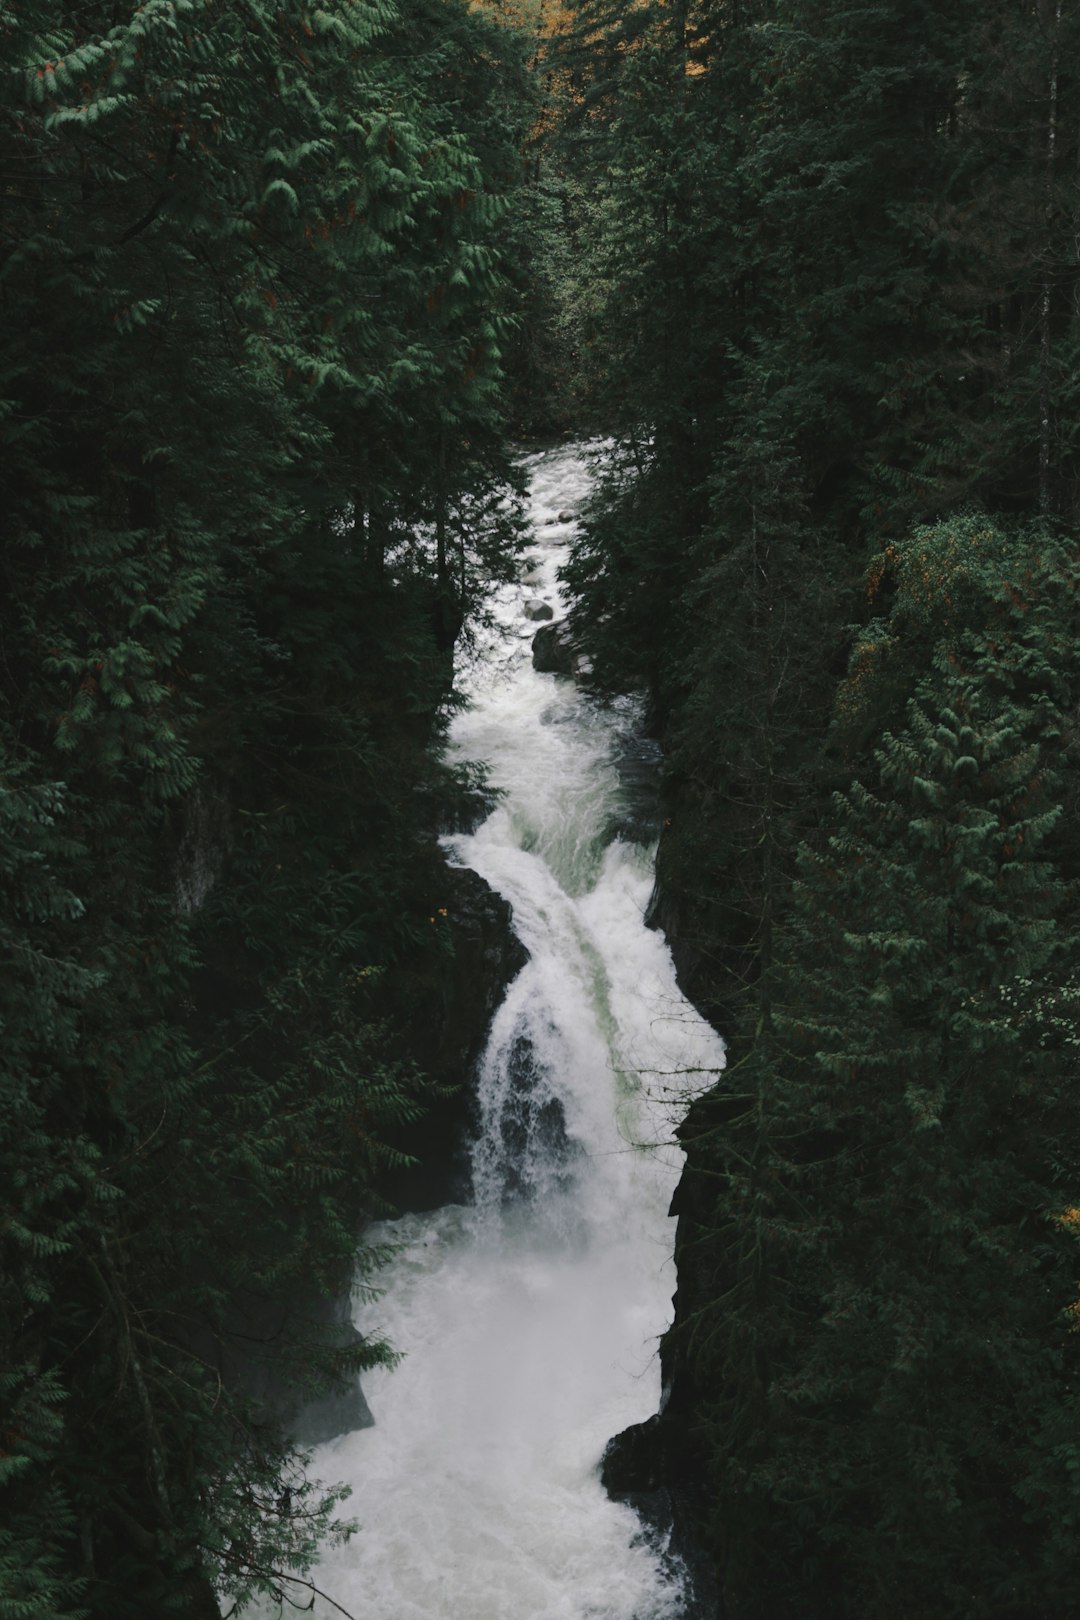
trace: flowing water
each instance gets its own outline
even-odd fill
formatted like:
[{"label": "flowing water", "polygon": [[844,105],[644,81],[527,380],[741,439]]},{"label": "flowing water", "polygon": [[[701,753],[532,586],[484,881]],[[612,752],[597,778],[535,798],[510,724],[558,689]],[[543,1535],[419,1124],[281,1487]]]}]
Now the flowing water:
[{"label": "flowing water", "polygon": [[[724,1062],[721,1042],[680,996],[664,939],[642,925],[651,883],[651,849],[617,834],[634,824],[635,792],[619,765],[641,756],[632,704],[602,709],[568,681],[533,671],[526,604],[546,601],[562,615],[556,576],[590,477],[582,451],[574,446],[529,458],[534,539],[526,582],[500,590],[495,625],[461,677],[474,701],[455,722],[452,743],[460,758],[485,761],[502,799],[475,834],[446,840],[450,860],[473,868],[512,903],[515,927],[531,955],[496,1015],[478,1080],[479,1129],[473,1152],[474,1203],[385,1223],[372,1238],[398,1246],[379,1300],[358,1313],[360,1329],[384,1333],[406,1357],[396,1369],[365,1376],[375,1425],[318,1448],[314,1472],[353,1485],[348,1511],[361,1530],[314,1572],[318,1585],[358,1620],[674,1620],[685,1612],[679,1571],[630,1509],[607,1499],[597,1469],[607,1439],[657,1410],[661,1395],[657,1345],[671,1314],[673,1227],[666,1213],[682,1161],[671,1134],[688,1101]],[[337,1611],[318,1599],[313,1613],[326,1620]]]}]

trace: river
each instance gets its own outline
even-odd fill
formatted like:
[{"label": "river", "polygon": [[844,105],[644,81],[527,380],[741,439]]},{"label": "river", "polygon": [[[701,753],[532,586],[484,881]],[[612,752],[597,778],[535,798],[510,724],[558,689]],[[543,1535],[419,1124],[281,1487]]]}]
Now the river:
[{"label": "river", "polygon": [[[636,789],[619,764],[642,755],[633,703],[603,708],[565,679],[534,671],[526,604],[545,601],[562,615],[557,576],[590,475],[582,448],[568,447],[529,457],[532,566],[522,583],[500,588],[492,627],[459,675],[473,702],[454,722],[451,748],[463,759],[484,760],[502,800],[476,833],[446,840],[450,861],[473,868],[507,899],[530,958],[497,1012],[478,1078],[479,1125],[473,1152],[474,1202],[383,1224],[371,1239],[396,1246],[378,1301],[359,1309],[358,1326],[385,1335],[405,1356],[399,1367],[364,1376],[375,1425],[319,1447],[312,1472],[353,1486],[347,1509],[361,1527],[349,1544],[329,1551],[313,1578],[357,1620],[675,1620],[685,1612],[680,1571],[630,1509],[607,1499],[597,1469],[607,1439],[657,1410],[661,1396],[657,1341],[671,1318],[674,1223],[666,1214],[683,1158],[671,1135],[692,1094],[708,1085],[723,1061],[722,1043],[681,997],[665,941],[642,922],[652,883],[652,848],[632,840]],[[318,1598],[313,1613],[324,1620],[340,1612]]]}]

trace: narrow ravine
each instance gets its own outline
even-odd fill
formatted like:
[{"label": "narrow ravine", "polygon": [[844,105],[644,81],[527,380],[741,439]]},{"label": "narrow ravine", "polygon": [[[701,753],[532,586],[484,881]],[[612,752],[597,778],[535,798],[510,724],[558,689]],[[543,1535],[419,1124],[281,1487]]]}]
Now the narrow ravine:
[{"label": "narrow ravine", "polygon": [[[651,885],[651,848],[625,840],[633,806],[617,765],[635,736],[637,714],[630,703],[605,711],[568,681],[532,669],[527,604],[545,601],[561,616],[556,576],[589,475],[584,453],[572,446],[529,459],[534,540],[526,580],[499,593],[496,626],[461,677],[474,702],[454,723],[453,746],[462,758],[485,761],[502,802],[475,834],[446,841],[451,861],[472,867],[509,900],[530,958],[496,1016],[478,1082],[479,1129],[473,1152],[475,1202],[385,1224],[373,1238],[398,1246],[378,1301],[359,1312],[359,1327],[384,1333],[405,1355],[400,1367],[364,1379],[376,1425],[320,1447],[314,1471],[351,1484],[359,1534],[326,1557],[314,1578],[358,1620],[676,1620],[685,1610],[679,1572],[627,1507],[610,1502],[599,1483],[598,1464],[608,1438],[657,1409],[660,1398],[657,1340],[671,1317],[673,1226],[666,1212],[682,1163],[671,1133],[687,1103],[723,1062],[722,1044],[680,996],[664,940],[642,924]],[[317,1600],[314,1613],[327,1620],[336,1610]]]}]

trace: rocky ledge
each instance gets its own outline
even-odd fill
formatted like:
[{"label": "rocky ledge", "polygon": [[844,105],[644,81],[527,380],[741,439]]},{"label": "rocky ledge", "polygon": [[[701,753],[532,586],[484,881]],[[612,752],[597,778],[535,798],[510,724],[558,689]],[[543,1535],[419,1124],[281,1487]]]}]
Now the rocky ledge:
[{"label": "rocky ledge", "polygon": [[664,1563],[681,1577],[685,1593],[683,1620],[724,1620],[724,1611],[715,1571],[710,1560],[701,1552],[683,1491],[668,1482],[679,1475],[679,1459],[670,1453],[672,1437],[658,1414],[621,1432],[609,1443],[601,1463],[601,1480],[611,1499],[629,1505],[642,1520],[646,1538]]},{"label": "rocky ledge", "polygon": [[386,1194],[398,1209],[423,1210],[462,1200],[469,1195],[468,1145],[473,1119],[472,1075],[486,1041],[489,1024],[509,985],[529,957],[513,930],[511,907],[470,869],[445,867],[439,881],[437,914],[441,949],[428,951],[404,969],[403,998],[412,1012],[403,1034],[407,1053],[434,1085],[424,1118],[408,1127],[408,1139],[401,1144],[418,1162],[392,1176]]}]

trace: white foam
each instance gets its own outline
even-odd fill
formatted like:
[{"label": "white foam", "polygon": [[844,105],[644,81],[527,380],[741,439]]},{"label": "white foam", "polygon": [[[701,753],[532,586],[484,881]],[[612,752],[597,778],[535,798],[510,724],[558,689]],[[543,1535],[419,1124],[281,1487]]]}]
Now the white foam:
[{"label": "white foam", "polygon": [[[479,1084],[484,1126],[474,1154],[478,1204],[387,1223],[372,1236],[401,1245],[379,1301],[359,1312],[359,1327],[383,1332],[406,1357],[397,1369],[364,1378],[376,1425],[320,1448],[314,1470],[323,1478],[350,1482],[359,1534],[325,1558],[316,1582],[359,1620],[674,1620],[682,1611],[677,1578],[643,1539],[636,1515],[606,1498],[597,1468],[608,1438],[657,1410],[660,1395],[657,1343],[671,1315],[673,1226],[667,1211],[682,1160],[671,1134],[691,1095],[705,1087],[723,1060],[722,1043],[679,995],[667,946],[642,920],[651,882],[650,852],[602,838],[621,797],[614,746],[635,718],[628,704],[606,712],[565,681],[535,672],[519,642],[523,601],[536,587],[503,587],[484,656],[466,674],[474,704],[454,721],[452,746],[460,757],[485,760],[505,799],[476,834],[447,841],[452,859],[474,868],[508,899],[531,957],[497,1015]],[[544,593],[563,611],[556,574],[573,523],[549,521],[581,506],[590,477],[582,451],[572,448],[530,457],[532,516],[543,551]],[[504,1203],[505,1114],[524,1035],[542,1094],[558,1100],[566,1132],[557,1149],[541,1134],[515,1149],[540,1196]],[[335,1611],[317,1599],[313,1614],[327,1620]]]}]

